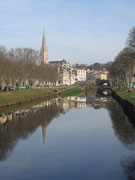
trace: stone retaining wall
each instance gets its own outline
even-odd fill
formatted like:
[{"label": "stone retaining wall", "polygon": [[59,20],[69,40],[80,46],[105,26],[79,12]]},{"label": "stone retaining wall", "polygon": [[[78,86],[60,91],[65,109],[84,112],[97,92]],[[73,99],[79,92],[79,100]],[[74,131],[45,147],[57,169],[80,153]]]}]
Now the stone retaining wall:
[{"label": "stone retaining wall", "polygon": [[124,111],[124,112],[132,122],[135,126],[135,105],[128,101],[123,99],[119,96],[115,93],[117,92],[112,91],[112,96],[116,101],[117,99],[117,101],[122,107]]}]

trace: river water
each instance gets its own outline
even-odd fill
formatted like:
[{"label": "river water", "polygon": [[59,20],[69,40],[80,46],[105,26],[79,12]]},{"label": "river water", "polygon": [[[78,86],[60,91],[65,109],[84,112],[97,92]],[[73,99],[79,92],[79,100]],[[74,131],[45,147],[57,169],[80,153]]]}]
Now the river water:
[{"label": "river water", "polygon": [[59,98],[46,102],[35,105],[28,109],[24,108],[13,112],[2,114],[0,116],[0,180],[48,180],[89,180],[87,179],[96,180],[114,180],[135,179],[135,128],[124,114],[122,109],[115,100],[109,97],[97,97],[91,93],[86,96],[82,95],[78,97],[68,97],[63,99]]}]

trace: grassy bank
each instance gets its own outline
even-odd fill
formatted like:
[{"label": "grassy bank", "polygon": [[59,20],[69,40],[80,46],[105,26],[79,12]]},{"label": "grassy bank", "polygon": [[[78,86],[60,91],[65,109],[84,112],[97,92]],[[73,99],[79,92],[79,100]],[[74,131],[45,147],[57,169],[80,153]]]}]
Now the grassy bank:
[{"label": "grassy bank", "polygon": [[127,92],[127,90],[123,88],[124,89],[114,89],[114,90],[121,98],[130,102],[135,105],[135,90],[130,91],[132,92]]},{"label": "grassy bank", "polygon": [[61,98],[62,97],[75,96],[79,95],[80,93],[84,91],[83,89],[76,87],[71,87],[73,88],[63,89],[60,93]]},{"label": "grassy bank", "polygon": [[5,92],[1,92],[0,95],[0,108],[7,107],[16,106],[24,104],[30,104],[32,102],[39,100],[46,100],[50,99],[54,97],[57,97],[58,93],[56,92],[59,92],[59,94],[61,97],[74,96],[79,95],[79,94],[84,91],[80,88],[76,87],[65,87],[63,88],[59,88],[51,90],[47,88],[40,89],[42,88],[36,89],[29,89],[13,91]]},{"label": "grassy bank", "polygon": [[20,104],[35,101],[33,100],[38,100],[43,98],[46,99],[52,98],[57,96],[56,92],[52,92],[52,91],[46,88],[42,89],[29,89],[13,91],[5,92],[1,92],[0,95],[0,107],[6,107],[8,106]]}]

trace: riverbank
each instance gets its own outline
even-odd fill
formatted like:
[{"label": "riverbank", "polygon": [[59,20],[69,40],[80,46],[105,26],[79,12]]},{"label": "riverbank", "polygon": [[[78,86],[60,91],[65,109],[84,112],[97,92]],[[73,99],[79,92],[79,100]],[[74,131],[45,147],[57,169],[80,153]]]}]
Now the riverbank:
[{"label": "riverbank", "polygon": [[130,92],[128,92],[124,89],[114,89],[112,93],[113,98],[121,105],[123,109],[125,114],[127,115],[134,125],[135,125],[135,119],[134,121],[135,113],[135,93],[134,91]]},{"label": "riverbank", "polygon": [[52,91],[47,88],[43,88],[45,89],[28,89],[13,91],[5,92],[1,92],[0,95],[0,108],[4,107],[8,107],[21,104],[25,103],[29,103],[37,100],[44,99],[46,100],[54,97],[57,97],[57,93]]},{"label": "riverbank", "polygon": [[64,97],[72,96],[76,96],[85,91],[83,89],[78,87],[74,87],[74,88],[63,89],[59,94],[59,96]]},{"label": "riverbank", "polygon": [[79,94],[80,93],[84,91],[80,88],[74,87],[65,87],[63,88],[51,89],[47,88],[27,89],[14,91],[2,92],[0,94],[0,108],[8,107],[13,106],[25,104],[33,102],[40,100],[48,100],[52,98],[57,97],[58,95],[62,97],[66,97],[69,96],[74,95],[74,96]]},{"label": "riverbank", "polygon": [[114,90],[116,93],[117,94],[124,100],[126,100],[135,105],[135,90],[133,90],[129,92],[127,92],[127,90],[123,88],[121,89],[114,89]]}]

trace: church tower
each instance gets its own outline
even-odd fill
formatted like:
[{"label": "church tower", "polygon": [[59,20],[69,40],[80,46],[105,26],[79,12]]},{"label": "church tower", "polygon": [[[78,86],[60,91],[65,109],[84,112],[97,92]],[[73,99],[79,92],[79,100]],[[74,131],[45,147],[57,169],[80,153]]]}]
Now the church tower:
[{"label": "church tower", "polygon": [[45,35],[45,31],[43,31],[42,45],[41,49],[40,50],[39,63],[39,65],[48,64],[49,64],[48,55],[48,48],[46,44]]}]

